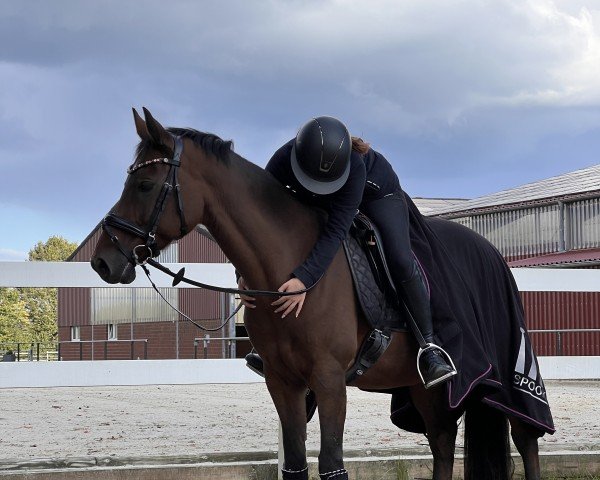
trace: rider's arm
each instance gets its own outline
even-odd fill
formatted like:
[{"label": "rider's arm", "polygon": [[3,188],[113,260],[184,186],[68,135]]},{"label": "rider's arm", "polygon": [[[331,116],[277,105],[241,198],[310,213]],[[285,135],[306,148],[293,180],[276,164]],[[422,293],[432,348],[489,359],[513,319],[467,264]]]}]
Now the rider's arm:
[{"label": "rider's arm", "polygon": [[320,234],[316,243],[306,260],[293,271],[293,275],[302,281],[307,288],[311,286],[324,274],[347,235],[358,208],[361,202],[366,180],[366,172],[364,163],[358,155],[353,153],[350,175],[347,182],[340,190],[329,196],[330,203],[327,209],[329,214],[327,222]]},{"label": "rider's arm", "polygon": [[275,152],[265,167],[265,170],[270,173],[284,186],[292,186],[297,183],[290,165],[290,157],[294,140],[290,140]]}]

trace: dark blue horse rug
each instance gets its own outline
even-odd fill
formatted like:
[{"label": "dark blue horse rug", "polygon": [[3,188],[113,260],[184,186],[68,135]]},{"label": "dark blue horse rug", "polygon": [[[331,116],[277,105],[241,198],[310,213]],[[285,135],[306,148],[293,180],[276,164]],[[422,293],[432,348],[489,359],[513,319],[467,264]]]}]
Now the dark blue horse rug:
[{"label": "dark blue horse rug", "polygon": [[[459,373],[447,385],[449,409],[462,408],[466,398],[477,398],[490,406],[517,417],[547,433],[554,433],[555,429],[538,363],[525,326],[524,310],[515,281],[504,259],[492,244],[472,230],[457,223],[437,218],[424,217],[407,195],[409,209],[412,247],[426,274],[430,290],[434,330],[441,346],[452,356]],[[406,395],[406,403],[395,401],[396,414],[392,416],[394,423],[400,427],[413,431],[422,431],[423,425],[418,413],[410,404]]]}]

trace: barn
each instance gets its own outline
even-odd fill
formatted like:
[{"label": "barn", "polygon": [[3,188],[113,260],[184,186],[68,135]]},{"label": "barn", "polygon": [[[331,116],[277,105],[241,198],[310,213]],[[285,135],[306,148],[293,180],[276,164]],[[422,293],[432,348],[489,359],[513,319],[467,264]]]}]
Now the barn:
[{"label": "barn", "polygon": [[[215,332],[205,333],[189,322],[179,318],[179,314],[169,307],[151,288],[60,288],[58,292],[58,311],[59,355],[62,360],[134,359],[225,358],[243,355],[249,351],[249,341],[232,342],[218,339],[244,336],[245,331],[238,320]],[[234,308],[232,296],[196,288],[161,288],[161,293],[175,306],[206,327],[213,328],[218,327]],[[228,260],[203,226],[198,226],[184,238],[172,244],[161,253],[158,260],[167,263],[224,263]],[[67,261],[86,262],[90,260],[101,232],[100,226],[96,226]]]},{"label": "barn", "polygon": [[[463,202],[434,209],[430,214],[449,219],[469,227],[485,237],[495,245],[508,262],[510,267],[596,268],[600,267],[600,164]],[[545,330],[531,335],[538,355],[600,355],[600,332],[581,331],[600,327],[600,292],[523,292],[522,296],[529,330]]]}]

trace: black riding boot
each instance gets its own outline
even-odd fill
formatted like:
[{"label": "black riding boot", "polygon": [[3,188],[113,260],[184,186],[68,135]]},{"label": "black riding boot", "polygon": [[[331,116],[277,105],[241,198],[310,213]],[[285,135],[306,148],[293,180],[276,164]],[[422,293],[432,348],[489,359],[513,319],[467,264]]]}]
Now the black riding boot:
[{"label": "black riding boot", "polygon": [[[264,377],[264,367],[262,358],[253,350],[245,356],[247,367],[259,375]],[[311,420],[317,408],[316,397],[312,390],[308,389],[306,395],[306,401],[307,423]]]},{"label": "black riding boot", "polygon": [[420,334],[428,347],[420,346],[419,368],[425,388],[429,388],[442,383],[446,381],[457,373],[446,354],[434,343],[430,301],[426,286],[419,267],[415,263],[412,278],[401,283],[398,292],[402,297],[414,319],[416,325],[412,326],[420,345],[419,336]]},{"label": "black riding boot", "polygon": [[263,362],[260,356],[253,350],[244,357],[247,363],[247,367],[256,373],[264,378],[265,377],[264,372],[264,367]]}]

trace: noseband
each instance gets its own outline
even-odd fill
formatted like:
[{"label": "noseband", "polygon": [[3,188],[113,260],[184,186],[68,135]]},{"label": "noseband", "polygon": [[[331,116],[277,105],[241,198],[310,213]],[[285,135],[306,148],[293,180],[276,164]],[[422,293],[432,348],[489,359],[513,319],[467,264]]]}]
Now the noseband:
[{"label": "noseband", "polygon": [[[183,201],[178,180],[178,172],[181,162],[181,155],[183,151],[183,139],[178,136],[173,136],[174,144],[173,158],[156,158],[137,164],[133,164],[127,169],[127,173],[131,174],[145,167],[157,164],[170,166],[165,180],[156,201],[148,226],[144,229],[133,223],[111,212],[105,216],[102,222],[102,228],[125,257],[134,265],[144,265],[149,258],[158,256],[160,252],[156,240],[156,231],[169,194],[173,191],[175,196],[176,205],[180,220],[180,233],[182,238],[188,231],[183,209]],[[144,243],[134,247],[131,253],[126,252],[111,227],[127,232],[144,240]]]}]

